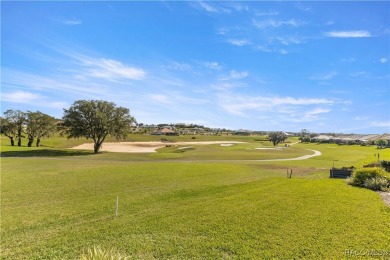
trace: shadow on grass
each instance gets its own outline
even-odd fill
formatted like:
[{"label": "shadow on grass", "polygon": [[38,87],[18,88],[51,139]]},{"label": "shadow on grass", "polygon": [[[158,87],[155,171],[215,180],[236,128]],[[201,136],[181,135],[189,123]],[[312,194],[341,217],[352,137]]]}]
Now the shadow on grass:
[{"label": "shadow on grass", "polygon": [[13,151],[5,151],[0,153],[0,157],[51,157],[70,156],[81,156],[94,155],[93,151],[75,150],[66,150],[44,149],[37,149],[35,150]]}]

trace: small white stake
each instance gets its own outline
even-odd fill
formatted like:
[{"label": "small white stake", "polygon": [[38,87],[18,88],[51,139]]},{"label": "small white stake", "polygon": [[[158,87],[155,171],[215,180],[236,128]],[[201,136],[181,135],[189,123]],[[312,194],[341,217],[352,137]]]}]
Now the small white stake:
[{"label": "small white stake", "polygon": [[117,195],[116,204],[116,209],[115,214],[117,218],[118,215],[118,209],[119,199]]}]

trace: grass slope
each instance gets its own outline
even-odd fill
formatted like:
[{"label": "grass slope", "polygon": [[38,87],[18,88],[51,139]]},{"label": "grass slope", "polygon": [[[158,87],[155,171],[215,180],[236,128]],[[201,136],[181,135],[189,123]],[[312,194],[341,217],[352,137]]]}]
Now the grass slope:
[{"label": "grass slope", "polygon": [[[1,158],[1,235],[2,259],[53,259],[57,258],[76,259],[90,247],[113,248],[122,255],[140,259],[169,258],[180,259],[199,258],[344,258],[346,249],[361,249],[389,250],[390,238],[390,211],[375,192],[346,185],[343,180],[327,179],[332,160],[339,164],[353,162],[360,164],[374,159],[373,155],[378,152],[374,147],[298,144],[297,148],[320,150],[324,155],[304,161],[274,162],[223,162],[138,162],[126,160],[125,154],[69,154],[68,150],[47,147],[40,149],[23,147],[11,148],[2,143],[2,153],[13,151],[24,153],[28,158]],[[114,217],[116,196],[119,196],[119,217]],[[286,168],[293,168],[293,179],[286,179]],[[380,150],[381,158],[390,158],[388,150]],[[31,151],[40,155],[28,156]],[[53,154],[50,149],[60,151]]]}]

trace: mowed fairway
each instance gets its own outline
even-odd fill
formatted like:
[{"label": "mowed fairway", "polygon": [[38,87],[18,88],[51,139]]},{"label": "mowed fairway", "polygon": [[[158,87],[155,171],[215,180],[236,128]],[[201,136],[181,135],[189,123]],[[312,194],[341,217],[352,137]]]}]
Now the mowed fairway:
[{"label": "mowed fairway", "polygon": [[[328,171],[335,159],[340,164],[353,163],[357,166],[374,159],[374,154],[378,152],[375,147],[299,144],[295,145],[284,158],[312,154],[305,149],[321,151],[323,155],[302,161],[273,162],[229,161],[228,151],[260,147],[253,141],[245,148],[240,146],[222,147],[217,145],[196,147],[208,155],[203,157],[192,151],[178,152],[178,147],[168,147],[153,155],[106,153],[95,155],[85,152],[46,147],[41,148],[9,147],[6,139],[2,139],[2,156],[25,156],[20,158],[1,158],[1,256],[5,259],[76,259],[89,247],[113,248],[123,255],[138,259],[171,258],[175,259],[262,258],[346,258],[345,250],[390,250],[390,210],[375,192],[346,185],[343,180],[328,179]],[[389,149],[380,151],[382,159],[390,159]],[[286,168],[293,169],[293,179],[286,179]],[[115,218],[115,202],[119,196],[119,216]],[[206,159],[222,159],[210,163]]]}]

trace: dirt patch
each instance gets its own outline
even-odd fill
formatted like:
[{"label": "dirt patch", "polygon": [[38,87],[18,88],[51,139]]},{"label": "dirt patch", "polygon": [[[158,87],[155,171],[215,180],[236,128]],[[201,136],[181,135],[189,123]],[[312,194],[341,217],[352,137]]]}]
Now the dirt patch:
[{"label": "dirt patch", "polygon": [[378,192],[380,195],[384,203],[389,207],[390,207],[390,192]]},{"label": "dirt patch", "polygon": [[[158,148],[166,147],[167,143],[161,142],[108,142],[103,144],[100,150],[103,151],[113,152],[132,153],[155,153]],[[199,145],[222,144],[244,143],[245,142],[230,141],[207,141],[203,142],[183,142],[169,143],[169,145],[173,145],[177,146],[182,145]],[[93,150],[93,143],[87,143],[69,149],[88,150]]]}]

